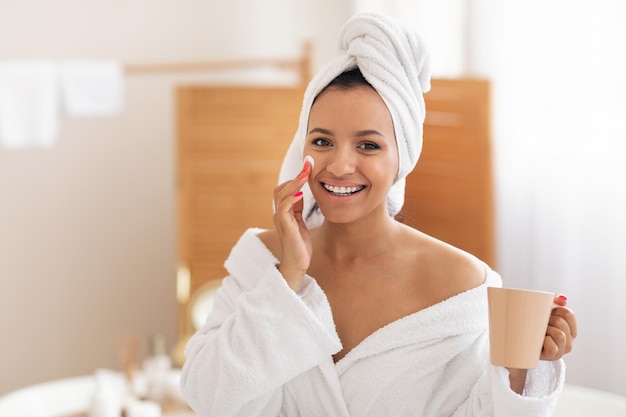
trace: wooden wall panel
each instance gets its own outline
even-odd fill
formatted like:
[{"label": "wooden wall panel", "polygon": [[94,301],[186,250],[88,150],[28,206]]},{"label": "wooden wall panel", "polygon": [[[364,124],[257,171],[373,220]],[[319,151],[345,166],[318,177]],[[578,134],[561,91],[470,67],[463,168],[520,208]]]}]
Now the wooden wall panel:
[{"label": "wooden wall panel", "polygon": [[247,227],[272,228],[272,199],[282,159],[296,130],[303,94],[302,88],[268,88],[180,87],[177,94],[178,114],[178,153],[179,195],[178,214],[180,262],[186,264],[191,274],[191,292],[210,280],[222,278],[226,274],[223,264],[231,248]]},{"label": "wooden wall panel", "polygon": [[472,253],[491,265],[494,263],[494,234],[493,187],[491,150],[489,85],[486,81],[471,79],[446,80],[434,78],[431,91],[425,95],[427,112],[424,129],[424,143],[422,155],[415,170],[407,178],[405,205],[401,214],[405,222],[420,230]]}]

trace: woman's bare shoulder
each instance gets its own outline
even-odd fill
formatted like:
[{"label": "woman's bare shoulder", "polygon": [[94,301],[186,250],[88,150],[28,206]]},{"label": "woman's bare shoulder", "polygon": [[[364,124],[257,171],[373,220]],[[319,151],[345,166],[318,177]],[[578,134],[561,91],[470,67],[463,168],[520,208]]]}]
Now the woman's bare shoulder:
[{"label": "woman's bare shoulder", "polygon": [[430,277],[434,282],[445,283],[453,294],[462,292],[480,285],[485,281],[487,272],[485,264],[473,255],[463,250],[441,240],[412,228],[408,228],[407,234],[409,253],[412,260],[415,264],[416,269],[423,275]]}]

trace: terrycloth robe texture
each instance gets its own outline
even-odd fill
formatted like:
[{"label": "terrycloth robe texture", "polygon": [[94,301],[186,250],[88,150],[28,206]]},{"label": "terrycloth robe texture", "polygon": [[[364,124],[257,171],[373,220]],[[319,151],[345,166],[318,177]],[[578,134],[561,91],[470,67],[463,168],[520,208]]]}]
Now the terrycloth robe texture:
[{"label": "terrycloth robe texture", "polygon": [[[385,16],[367,13],[356,15],[346,22],[341,33],[338,55],[319,71],[310,82],[305,93],[297,131],[283,162],[279,178],[280,183],[296,177],[302,168],[303,160],[303,150],[307,134],[309,113],[315,97],[337,76],[350,69],[358,67],[366,79],[379,94],[390,111],[394,126],[399,158],[399,169],[397,179],[389,193],[387,202],[389,214],[393,216],[399,212],[404,202],[405,178],[414,168],[419,158],[422,147],[423,124],[426,112],[423,94],[430,90],[430,69],[428,56],[424,44],[414,32],[404,27],[398,22]],[[304,194],[304,212],[308,214],[315,202],[309,189],[307,185],[302,190]],[[309,227],[315,227],[323,221],[323,215],[319,211],[306,221]]]},{"label": "terrycloth robe texture", "polygon": [[489,364],[487,297],[486,286],[501,286],[500,276],[485,265],[486,279],[484,284],[391,323],[373,333],[335,364],[331,356],[342,349],[326,296],[313,278],[307,275],[301,288],[297,293],[290,289],[276,268],[277,260],[257,236],[261,229],[249,229],[239,240],[225,264],[229,274],[217,294],[214,311],[205,324],[190,340],[186,349],[187,359],[182,371],[181,386],[184,397],[199,416],[379,417],[383,416],[464,417],[549,417],[564,383],[564,365],[562,361],[543,362],[529,373],[524,396],[516,395],[508,386],[508,371]]}]

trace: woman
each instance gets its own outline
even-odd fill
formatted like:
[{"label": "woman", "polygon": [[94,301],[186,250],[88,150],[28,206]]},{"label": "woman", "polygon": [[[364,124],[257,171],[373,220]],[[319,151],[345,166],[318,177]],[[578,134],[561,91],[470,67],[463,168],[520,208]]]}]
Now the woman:
[{"label": "woman", "polygon": [[[540,365],[532,371],[505,369],[489,365],[486,287],[502,285],[498,275],[475,257],[393,220],[403,202],[404,177],[413,169],[420,153],[424,113],[422,94],[429,89],[428,62],[419,39],[393,21],[381,16],[362,14],[348,21],[342,33],[342,53],[312,80],[305,96],[299,129],[284,162],[281,177],[289,177],[275,189],[275,230],[249,229],[238,242],[225,264],[229,274],[218,294],[214,313],[188,344],[182,382],[184,396],[199,416],[549,416],[564,381],[563,355],[570,350],[576,332],[575,315],[565,307],[554,310],[548,327]],[[555,302],[565,306],[565,298],[556,297]]]}]

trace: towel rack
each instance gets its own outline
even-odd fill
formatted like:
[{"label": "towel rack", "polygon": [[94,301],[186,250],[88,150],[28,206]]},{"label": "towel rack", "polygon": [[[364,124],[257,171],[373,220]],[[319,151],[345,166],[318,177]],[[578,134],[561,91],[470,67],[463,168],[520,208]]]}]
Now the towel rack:
[{"label": "towel rack", "polygon": [[141,64],[125,64],[124,69],[125,73],[130,75],[147,74],[156,74],[207,71],[228,69],[235,68],[255,68],[267,66],[281,68],[279,69],[293,70],[299,73],[301,82],[305,84],[310,80],[311,72],[311,65],[312,46],[310,42],[304,42],[302,49],[302,54],[300,58],[286,59],[271,59],[267,58],[249,59],[239,59],[219,60],[188,62],[157,63]]}]

